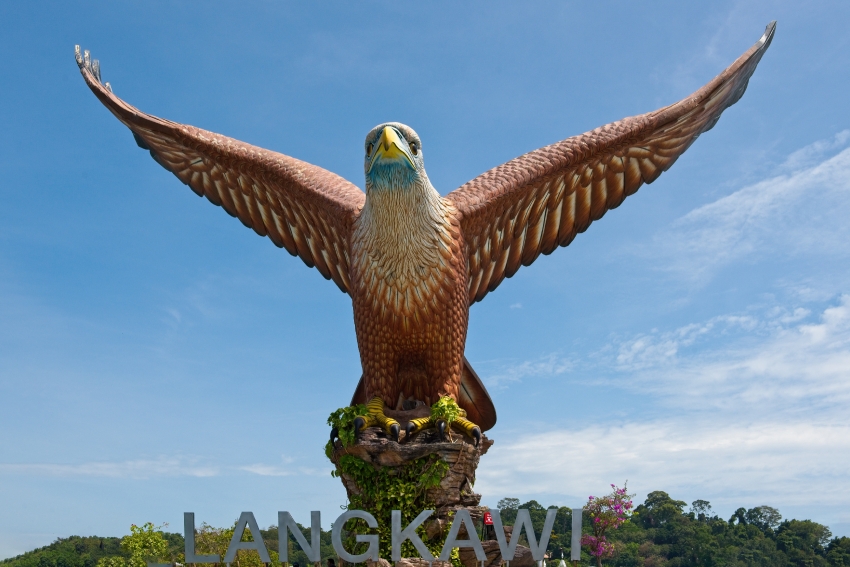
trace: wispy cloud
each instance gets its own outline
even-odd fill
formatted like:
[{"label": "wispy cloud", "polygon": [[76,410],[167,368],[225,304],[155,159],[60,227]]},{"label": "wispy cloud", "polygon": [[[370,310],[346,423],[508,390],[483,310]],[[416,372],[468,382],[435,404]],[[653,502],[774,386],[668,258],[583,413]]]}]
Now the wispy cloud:
[{"label": "wispy cloud", "polygon": [[653,394],[666,417],[632,417],[612,426],[598,424],[515,436],[490,451],[475,488],[487,494],[535,497],[546,494],[551,501],[579,505],[587,495],[606,490],[606,482],[625,482],[643,498],[649,491],[663,489],[679,499],[708,498],[722,514],[739,506],[769,505],[819,511],[818,521],[844,526],[848,519],[846,511],[850,499],[834,491],[850,473],[850,417],[845,410],[850,402],[850,295],[844,295],[814,315],[804,308],[765,307],[758,313],[719,316],[667,332],[646,333],[603,348],[604,356],[577,361],[580,370],[591,365],[608,387]]},{"label": "wispy cloud", "polygon": [[304,467],[305,466],[293,467],[287,467],[275,465],[270,465],[258,463],[258,464],[236,467],[241,471],[247,472],[261,476],[275,476],[279,477],[286,476],[319,476],[326,477],[332,469],[330,467],[326,468]]},{"label": "wispy cloud", "polygon": [[840,149],[847,145],[850,140],[850,129],[846,129],[836,134],[832,138],[815,142],[790,154],[781,167],[782,171],[795,172],[815,166],[821,161],[825,155]]},{"label": "wispy cloud", "polygon": [[263,476],[304,476],[327,475],[328,470],[294,465],[295,459],[283,455],[279,464],[256,463],[245,465],[226,465],[205,463],[203,458],[196,457],[164,456],[154,459],[143,459],[120,461],[100,461],[74,464],[60,463],[0,463],[0,475],[14,475],[19,474],[58,477],[99,477],[142,480],[151,478],[188,476],[193,477],[210,477],[231,474],[236,471]]},{"label": "wispy cloud", "polygon": [[[643,336],[621,344],[614,365],[630,387],[654,392],[681,404],[755,414],[797,413],[802,406],[809,412],[837,411],[850,401],[850,295],[845,295],[820,313],[817,321],[807,322],[809,313],[803,307],[785,311],[770,310],[774,316],[760,319],[751,316],[714,318],[706,324],[686,327],[670,333]],[[722,345],[683,354],[680,350],[702,333],[722,334],[733,326],[741,326],[748,333],[740,333]],[[755,333],[756,328],[762,332],[762,337]]]},{"label": "wispy cloud", "polygon": [[780,250],[786,255],[805,255],[846,259],[850,254],[850,225],[845,221],[850,215],[850,147],[825,160],[825,155],[847,144],[850,139],[850,131],[843,131],[830,140],[815,143],[792,154],[780,168],[782,174],[746,187],[716,201],[693,210],[657,234],[652,251],[654,261],[661,270],[673,272],[697,284],[705,284],[717,270],[746,256],[762,255]]},{"label": "wispy cloud", "polygon": [[76,464],[57,464],[53,463],[23,464],[0,464],[0,474],[23,474],[64,477],[82,476],[120,478],[143,479],[155,477],[170,477],[179,476],[206,477],[217,476],[220,472],[220,468],[212,465],[199,464],[195,460],[176,457],[162,457],[152,460],[131,460],[115,462],[101,461]]},{"label": "wispy cloud", "polygon": [[[629,482],[630,487],[641,493],[662,489],[678,497],[706,498],[716,502],[757,505],[768,502],[796,505],[828,506],[837,504],[834,487],[840,486],[850,470],[850,424],[814,422],[807,420],[765,422],[746,424],[682,418],[645,423],[626,423],[613,427],[592,426],[573,430],[559,430],[519,437],[487,456],[487,467],[481,467],[476,489],[488,494],[517,495],[550,494],[566,503],[580,504],[586,496],[606,489],[606,482]],[[838,498],[845,507],[848,499]]]},{"label": "wispy cloud", "polygon": [[[518,436],[492,449],[475,488],[487,494],[530,496],[545,494],[564,504],[580,504],[585,497],[606,489],[605,482],[625,482],[641,496],[660,488],[679,498],[705,498],[722,507],[768,504],[779,506],[818,507],[823,511],[820,522],[847,522],[845,510],[850,498],[836,496],[834,489],[850,472],[850,418],[845,411],[850,399],[850,295],[841,297],[815,317],[803,309],[766,309],[766,316],[722,316],[667,332],[651,333],[615,344],[607,360],[579,363],[594,364],[600,372],[607,365],[609,386],[654,393],[660,404],[668,406],[665,419],[630,419],[613,426],[596,425]],[[699,350],[699,341],[711,342],[727,332],[735,335],[719,346]],[[758,331],[757,340],[742,345],[738,337]]]},{"label": "wispy cloud", "polygon": [[538,377],[548,377],[560,375],[571,371],[574,367],[574,361],[559,354],[554,353],[534,360],[510,364],[503,364],[497,372],[491,374],[486,380],[488,386],[493,387],[505,386],[510,383],[520,382],[527,378]]},{"label": "wispy cloud", "polygon": [[723,333],[732,328],[740,328],[746,330],[751,330],[758,326],[758,321],[750,315],[724,315],[715,317],[705,322],[688,324],[672,331],[663,333],[655,332],[648,334],[642,334],[620,343],[617,347],[616,366],[618,370],[631,371],[654,367],[675,360],[681,348],[692,346],[714,333]]},{"label": "wispy cloud", "polygon": [[283,455],[281,458],[281,464],[274,465],[261,463],[257,463],[238,467],[239,470],[262,476],[291,476],[299,474],[299,469],[293,465],[295,459]]},{"label": "wispy cloud", "polygon": [[291,476],[297,473],[287,467],[257,463],[257,464],[248,465],[239,467],[240,470],[263,476]]}]

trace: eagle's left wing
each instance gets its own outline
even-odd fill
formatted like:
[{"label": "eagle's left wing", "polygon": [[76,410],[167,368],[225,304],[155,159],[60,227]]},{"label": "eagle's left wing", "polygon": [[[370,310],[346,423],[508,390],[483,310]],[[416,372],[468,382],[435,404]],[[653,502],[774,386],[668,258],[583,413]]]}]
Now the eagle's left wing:
[{"label": "eagle's left wing", "polygon": [[108,83],[101,84],[99,62],[90,59],[88,51],[81,53],[77,45],[75,55],[83,77],[90,89],[111,113],[130,129],[138,145],[149,151],[154,160],[192,189],[197,195],[205,197],[261,236],[266,236],[276,245],[299,257],[310,267],[315,267],[327,279],[331,279],[344,292],[350,292],[349,269],[349,249],[352,227],[365,201],[365,194],[352,183],[325,169],[282,154],[261,148],[218,134],[144,113],[114,95]]},{"label": "eagle's left wing", "polygon": [[469,265],[469,303],[478,301],[521,267],[529,265],[541,254],[550,254],[559,246],[567,246],[575,236],[638,190],[642,184],[654,181],[704,132],[712,128],[723,112],[743,95],[749,79],[774,36],[775,22],[771,22],[758,42],[713,80],[690,96],[677,103],[650,113],[625,119],[531,152],[488,171],[446,196],[460,212]]}]

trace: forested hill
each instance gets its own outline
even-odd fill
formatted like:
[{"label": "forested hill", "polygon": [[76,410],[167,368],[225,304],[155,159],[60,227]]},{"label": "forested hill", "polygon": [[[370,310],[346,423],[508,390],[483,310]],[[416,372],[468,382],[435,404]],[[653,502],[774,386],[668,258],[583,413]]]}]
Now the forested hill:
[{"label": "forested hill", "polygon": [[[86,537],[72,536],[67,538],[61,538],[49,545],[0,562],[4,567],[96,567],[99,561],[106,558],[116,557],[129,558],[130,554],[120,545],[122,538],[118,537],[108,537],[90,536]],[[182,552],[184,544],[182,534],[175,534],[163,533],[172,553]]]},{"label": "forested hill", "polygon": [[712,513],[710,503],[703,500],[694,501],[686,512],[686,502],[672,499],[666,492],[657,491],[649,494],[645,502],[636,507],[633,519],[611,533],[611,540],[615,542],[616,556],[605,561],[605,565],[628,567],[637,566],[664,566],[795,567],[850,566],[850,537],[833,538],[827,527],[810,520],[783,520],[778,510],[767,505],[749,509],[739,508],[727,521]]},{"label": "forested hill", "polygon": [[120,545],[121,538],[115,537],[88,537],[72,536],[68,538],[58,539],[52,544],[0,562],[4,565],[14,565],[18,567],[39,567],[43,566],[70,567],[94,567],[100,558],[123,554]]},{"label": "forested hill", "polygon": [[[615,546],[615,556],[604,560],[603,565],[614,567],[762,567],[850,567],[850,537],[833,538],[827,527],[810,520],[782,519],[778,510],[765,505],[750,509],[739,508],[728,520],[713,514],[709,501],[697,500],[690,505],[672,498],[665,492],[657,491],[649,494],[645,502],[637,507],[631,520],[609,535]],[[108,567],[123,563],[131,556],[116,537],[73,537],[60,539],[48,546],[0,562],[1,567],[97,567]],[[569,508],[559,508],[549,548],[550,558],[569,557],[571,518]],[[506,498],[499,502],[504,522],[512,525],[518,508],[530,509],[535,530],[539,535],[547,509],[534,500],[522,504],[518,499]],[[208,537],[214,550],[223,554],[232,531],[205,526],[199,534],[199,542]],[[158,560],[182,562],[183,537],[178,534],[162,534],[169,550]],[[278,547],[276,526],[261,532],[270,552],[276,552]],[[334,557],[329,532],[322,532],[322,560]],[[305,566],[310,565],[290,535],[292,553],[291,560]],[[255,565],[259,562],[244,556],[243,567]],[[596,564],[584,552],[581,565]],[[584,533],[590,530],[590,520],[585,518]],[[116,564],[109,558],[120,558]]]}]

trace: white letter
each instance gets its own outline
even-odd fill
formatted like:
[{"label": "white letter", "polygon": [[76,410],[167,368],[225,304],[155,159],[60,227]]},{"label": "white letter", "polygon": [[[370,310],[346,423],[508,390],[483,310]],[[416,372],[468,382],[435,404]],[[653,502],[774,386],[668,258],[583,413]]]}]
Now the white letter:
[{"label": "white letter", "polygon": [[288,562],[288,540],[287,531],[291,530],[298,544],[304,551],[307,556],[308,560],[315,563],[321,561],[320,536],[321,531],[320,522],[320,511],[311,511],[311,541],[312,545],[308,545],[303,534],[293,519],[289,512],[278,512],[279,548],[280,560],[283,562]]},{"label": "white letter", "polygon": [[572,513],[572,523],[571,548],[571,561],[580,561],[581,557],[581,546],[580,542],[581,538],[583,508],[571,509]]},{"label": "white letter", "polygon": [[549,508],[538,545],[528,509],[519,509],[513,528],[510,543],[506,545],[504,530],[501,523],[500,510],[493,510],[493,522],[503,561],[511,561],[514,557],[523,527],[525,528],[533,559],[537,561],[542,561],[550,538],[552,529],[557,513],[557,509]]},{"label": "white letter", "polygon": [[359,563],[369,560],[377,562],[379,559],[379,535],[364,535],[358,534],[354,537],[357,542],[368,542],[369,545],[365,553],[357,555],[350,554],[344,547],[341,538],[341,532],[346,522],[350,519],[357,518],[364,519],[370,528],[377,528],[378,524],[375,518],[367,512],[359,510],[350,510],[340,515],[334,523],[332,530],[332,541],[333,547],[339,557],[343,560],[350,563]]},{"label": "white letter", "polygon": [[185,561],[188,563],[219,563],[221,558],[217,555],[195,555],[195,540],[194,513],[188,512],[184,514],[184,531],[185,553]]},{"label": "white letter", "polygon": [[[440,561],[449,561],[451,556],[452,548],[457,547],[471,547],[475,552],[476,557],[478,561],[486,561],[486,555],[484,552],[468,510],[464,509],[458,509],[455,514],[451,529],[442,550],[440,557]],[[457,535],[462,524],[464,524],[470,539],[464,540],[458,540]]]},{"label": "white letter", "polygon": [[[253,549],[257,551],[262,562],[265,563],[271,563],[271,559],[265,546],[258,526],[253,514],[250,512],[242,512],[236,526],[225,556],[223,562],[229,564],[233,562],[239,549]],[[247,525],[251,531],[254,541],[250,542],[242,542],[241,540]]]},{"label": "white letter", "polygon": [[392,544],[391,555],[392,560],[397,563],[401,558],[401,545],[406,540],[410,540],[423,559],[431,563],[435,559],[419,537],[415,530],[433,513],[433,510],[428,510],[421,512],[403,531],[401,528],[401,512],[398,510],[391,510],[391,517],[392,522],[391,531],[391,540]]}]

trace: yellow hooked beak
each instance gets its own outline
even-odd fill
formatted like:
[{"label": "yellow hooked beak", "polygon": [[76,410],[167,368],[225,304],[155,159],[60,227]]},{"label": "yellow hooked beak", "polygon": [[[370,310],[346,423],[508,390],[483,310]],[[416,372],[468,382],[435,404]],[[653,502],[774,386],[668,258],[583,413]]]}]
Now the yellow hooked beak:
[{"label": "yellow hooked beak", "polygon": [[382,131],[372,155],[369,169],[370,171],[379,160],[384,160],[403,159],[412,169],[416,169],[413,159],[408,146],[393,127],[387,125]]}]

